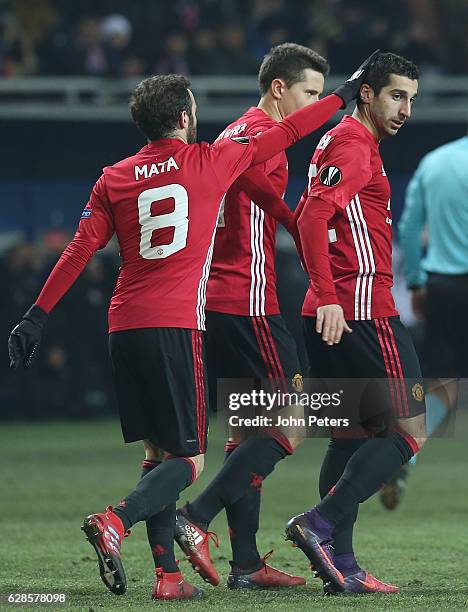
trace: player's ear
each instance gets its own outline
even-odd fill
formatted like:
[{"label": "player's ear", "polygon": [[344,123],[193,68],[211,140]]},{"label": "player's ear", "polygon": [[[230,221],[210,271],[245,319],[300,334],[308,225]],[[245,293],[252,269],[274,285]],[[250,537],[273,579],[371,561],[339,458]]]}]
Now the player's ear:
[{"label": "player's ear", "polygon": [[274,78],[270,86],[270,90],[272,95],[275,100],[277,100],[281,99],[285,88],[286,87],[284,81],[278,78]]},{"label": "player's ear", "polygon": [[179,115],[177,127],[179,129],[184,129],[188,127],[189,123],[189,116],[187,112],[188,111],[183,110]]},{"label": "player's ear", "polygon": [[374,92],[371,86],[365,83],[361,86],[359,96],[360,100],[364,103],[370,103],[374,96]]}]

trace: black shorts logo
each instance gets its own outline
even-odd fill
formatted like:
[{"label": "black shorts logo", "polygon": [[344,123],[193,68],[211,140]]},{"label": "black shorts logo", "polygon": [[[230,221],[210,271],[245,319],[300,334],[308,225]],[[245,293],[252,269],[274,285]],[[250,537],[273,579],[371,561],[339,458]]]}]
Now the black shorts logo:
[{"label": "black shorts logo", "polygon": [[340,183],[342,176],[340,169],[336,167],[332,166],[326,166],[321,170],[319,175],[319,179],[321,183],[327,186],[335,186]]}]

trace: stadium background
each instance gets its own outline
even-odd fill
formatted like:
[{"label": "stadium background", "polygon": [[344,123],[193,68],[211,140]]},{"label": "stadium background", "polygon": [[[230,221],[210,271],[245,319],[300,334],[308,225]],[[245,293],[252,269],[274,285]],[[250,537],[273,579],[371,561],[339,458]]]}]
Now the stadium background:
[{"label": "stadium background", "polygon": [[[375,47],[402,53],[421,65],[420,95],[411,120],[396,138],[382,143],[382,156],[393,188],[393,218],[399,219],[406,184],[424,153],[465,133],[468,108],[468,3],[464,0],[255,0],[142,0],[132,3],[121,0],[0,0],[0,347],[0,463],[1,515],[4,526],[0,595],[8,591],[67,591],[73,609],[150,609],[151,567],[144,527],[137,527],[125,552],[131,587],[126,598],[113,598],[96,579],[95,564],[77,527],[85,513],[99,508],[133,487],[142,453],[138,445],[123,446],[116,420],[107,418],[115,413],[107,354],[106,311],[119,263],[115,243],[94,257],[73,288],[53,312],[37,363],[29,372],[9,372],[6,345],[9,332],[35,298],[50,269],[74,231],[91,188],[102,168],[132,153],[145,143],[129,119],[125,100],[140,76],[156,72],[181,72],[191,75],[199,104],[199,138],[210,140],[257,98],[255,75],[260,59],[270,46],[288,40],[310,45],[326,56],[332,64],[329,90]],[[466,433],[464,438],[433,440],[420,459],[402,507],[395,513],[384,513],[375,498],[365,505],[357,535],[358,556],[376,575],[401,585],[404,593],[390,604],[393,609],[410,610],[467,609],[466,542],[460,530],[466,523]],[[304,558],[281,543],[281,530],[286,518],[315,500],[317,473],[326,440],[316,440],[275,470],[264,491],[260,538],[261,552],[275,548],[274,565],[292,572],[310,573]],[[208,589],[206,603],[190,605],[190,609],[258,610],[343,609],[339,602],[310,597],[320,593],[318,581],[309,580],[308,586],[293,593],[239,594],[235,598],[225,589]],[[299,342],[298,313],[306,282],[287,234],[278,233],[279,292],[284,313]],[[290,181],[286,199],[293,208],[303,188],[310,154],[326,127],[289,151]],[[222,461],[222,434],[213,421],[206,472],[185,498],[195,496]],[[212,525],[223,537],[213,559],[225,579],[230,555],[223,515]],[[397,299],[407,321],[413,323],[397,254],[395,260]],[[382,609],[378,597],[349,601],[346,607]]]}]

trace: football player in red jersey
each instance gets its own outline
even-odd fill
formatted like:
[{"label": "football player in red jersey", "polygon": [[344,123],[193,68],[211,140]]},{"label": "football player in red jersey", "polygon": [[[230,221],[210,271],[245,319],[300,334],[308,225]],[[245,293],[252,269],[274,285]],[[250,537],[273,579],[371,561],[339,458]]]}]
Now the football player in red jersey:
[{"label": "football player in red jersey", "polygon": [[[216,405],[217,379],[272,379],[277,386],[282,378],[287,386],[294,378],[302,380],[295,342],[281,316],[276,292],[275,251],[277,221],[255,204],[256,195],[251,192],[252,184],[259,186],[263,176],[267,176],[278,198],[285,194],[288,178],[288,164],[286,154],[282,152],[263,164],[253,167],[246,175],[242,175],[228,191],[220,214],[207,290],[206,341],[210,402]],[[284,43],[271,49],[262,61],[258,78],[261,99],[256,107],[251,107],[220,134],[218,141],[237,135],[253,135],[261,133],[296,110],[317,101],[322,93],[329,66],[325,59],[312,50],[294,43]],[[265,564],[257,549],[256,539],[259,523],[261,485],[252,487],[233,504],[225,505],[233,557],[228,582],[229,588],[249,588],[304,585],[304,579],[290,575]],[[196,499],[176,512],[176,540],[203,578],[216,586],[219,582],[219,576],[210,559],[209,548],[208,524],[212,518],[211,499],[217,496],[216,488],[222,486],[222,469],[220,477],[214,479]],[[232,429],[225,448],[226,460],[232,455],[235,462],[237,446],[251,433],[237,427]],[[278,431],[277,441],[283,445],[287,454],[291,454],[301,439],[291,439],[292,428],[284,435]],[[191,531],[199,537],[187,538]]]},{"label": "football player in red jersey", "polygon": [[362,427],[371,435],[363,437],[339,430],[332,430],[332,438],[320,473],[320,503],[309,511],[292,518],[286,528],[286,535],[305,552],[326,583],[325,588],[328,593],[343,591],[354,593],[397,592],[398,588],[382,583],[360,568],[353,553],[352,537],[359,506],[419,450],[425,441],[425,406],[420,365],[409,334],[400,321],[392,296],[392,221],[390,205],[390,187],[379,152],[379,143],[385,136],[394,136],[410,117],[418,86],[418,69],[412,62],[391,53],[381,53],[367,70],[353,116],[347,116],[321,139],[312,158],[309,174],[310,180],[296,213],[302,248],[310,283],[302,310],[305,340],[310,362],[310,377],[325,379],[379,379],[385,392],[378,396],[378,405],[364,406],[366,399],[361,399],[361,410],[371,417]]},{"label": "football player in red jersey", "polygon": [[[134,523],[149,519],[149,534],[156,565],[155,599],[181,599],[201,596],[201,591],[184,581],[175,561],[173,547],[175,504],[181,491],[192,483],[203,468],[207,428],[204,354],[202,330],[205,326],[205,294],[219,210],[228,187],[250,166],[264,162],[318,127],[358,94],[362,74],[355,74],[332,94],[312,107],[299,110],[256,137],[225,139],[214,144],[196,143],[196,104],[187,78],[175,75],[157,76],[143,80],[135,89],[130,102],[132,117],[149,142],[138,153],[106,168],[95,185],[75,235],[50,274],[38,298],[9,336],[10,367],[29,366],[35,357],[49,312],[69,289],[96,250],[104,247],[115,232],[119,241],[122,264],[109,309],[110,350],[124,441],[144,440],[145,458],[142,477],[134,491],[115,507],[87,517],[82,527],[97,555],[101,579],[112,592],[123,595],[127,586],[120,553],[123,537]],[[282,450],[271,445],[269,458],[264,456],[264,469],[271,469]],[[249,473],[235,483],[242,491],[248,487]]]}]

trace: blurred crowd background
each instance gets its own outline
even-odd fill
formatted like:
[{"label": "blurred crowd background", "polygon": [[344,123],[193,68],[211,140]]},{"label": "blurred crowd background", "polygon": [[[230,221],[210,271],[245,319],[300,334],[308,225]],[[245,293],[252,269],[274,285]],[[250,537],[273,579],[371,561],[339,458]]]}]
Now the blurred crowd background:
[{"label": "blurred crowd background", "polygon": [[[0,82],[13,77],[75,76],[134,77],[147,74],[176,72],[191,75],[256,75],[261,58],[271,46],[289,40],[310,46],[329,58],[333,74],[346,74],[376,47],[403,54],[419,64],[423,74],[465,74],[468,69],[468,0],[233,0],[140,0],[132,3],[122,0],[0,0]],[[49,272],[73,233],[92,185],[101,173],[101,168],[133,153],[145,143],[128,118],[123,121],[83,121],[75,118],[52,120],[45,115],[34,119],[0,117],[0,201],[2,205],[0,229],[0,419],[84,418],[116,412],[107,352],[107,307],[119,266],[118,250],[115,242],[94,257],[78,281],[53,312],[37,361],[31,370],[12,373],[8,368],[7,339],[11,329],[34,301]],[[463,135],[467,125],[440,121],[412,123],[382,147],[384,162],[392,184],[393,219],[399,220],[407,182],[423,155],[440,144]],[[301,340],[299,311],[307,282],[289,242],[280,232],[278,256],[279,291],[283,312],[300,345]],[[308,161],[317,141],[330,124],[288,152],[290,176],[287,200],[293,207],[304,187]],[[224,123],[199,122],[199,139],[212,141],[233,117]],[[400,307],[408,309],[404,283],[396,265],[396,286]]]},{"label": "blurred crowd background", "polygon": [[3,252],[0,262],[0,334],[2,351],[0,373],[0,419],[84,418],[92,416],[103,416],[114,411],[111,375],[107,354],[107,307],[115,280],[118,263],[117,254],[99,254],[93,258],[83,273],[50,318],[46,333],[40,349],[40,356],[30,370],[11,373],[8,368],[6,342],[15,320],[29,308],[36,298],[47,276],[70,238],[68,232],[52,230],[44,235],[39,244],[19,239]]},{"label": "blurred crowd background", "polygon": [[79,0],[1,0],[0,5],[0,74],[7,77],[30,75],[83,75],[125,77],[153,73],[181,73],[193,75],[217,75],[248,74],[257,69],[258,62],[271,46],[290,40],[310,46],[328,58],[335,73],[344,73],[355,66],[370,48],[390,49],[413,59],[425,72],[446,73],[462,73],[468,69],[468,38],[466,34],[468,19],[468,3],[464,0],[176,0],[140,0],[132,3],[125,0]]}]

